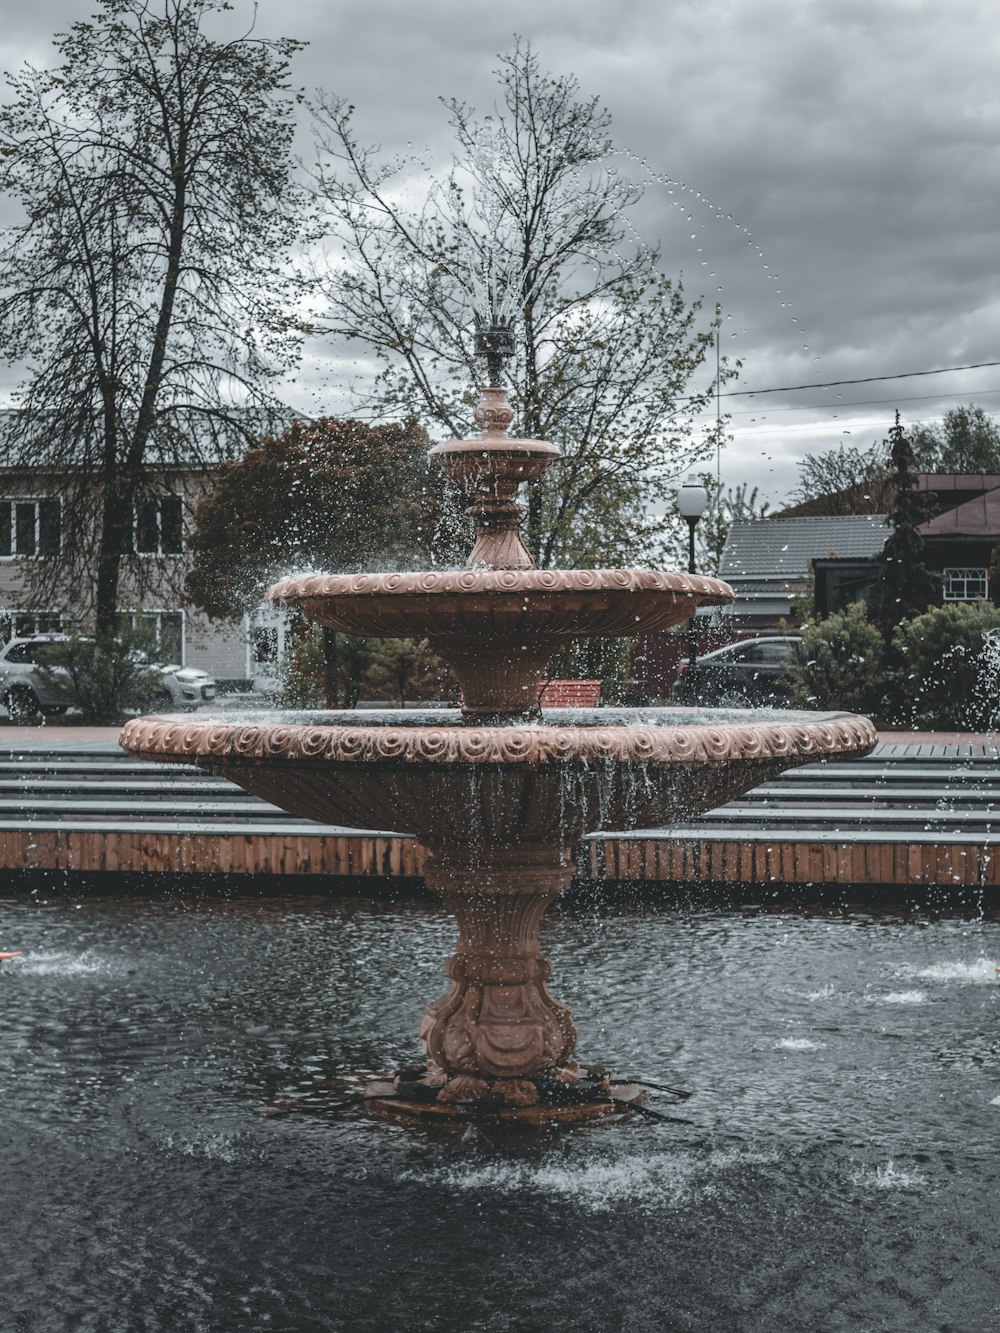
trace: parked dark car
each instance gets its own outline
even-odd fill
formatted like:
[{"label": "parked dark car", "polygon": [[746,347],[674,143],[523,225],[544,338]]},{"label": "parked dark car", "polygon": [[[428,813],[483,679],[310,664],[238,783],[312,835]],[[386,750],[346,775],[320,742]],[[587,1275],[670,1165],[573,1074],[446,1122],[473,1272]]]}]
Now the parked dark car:
[{"label": "parked dark car", "polygon": [[787,673],[801,642],[800,636],[770,636],[739,641],[698,657],[693,668],[687,659],[681,661],[677,678],[672,689],[672,697],[676,702],[712,706],[789,706],[790,690]]}]

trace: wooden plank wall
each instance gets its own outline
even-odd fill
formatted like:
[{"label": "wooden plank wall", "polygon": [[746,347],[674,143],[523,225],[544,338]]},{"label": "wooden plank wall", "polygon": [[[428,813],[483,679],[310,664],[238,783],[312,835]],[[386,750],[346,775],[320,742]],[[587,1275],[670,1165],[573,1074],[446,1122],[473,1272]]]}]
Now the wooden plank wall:
[{"label": "wooden plank wall", "polygon": [[[856,841],[747,843],[734,840],[672,841],[664,839],[608,838],[588,842],[580,853],[580,874],[591,879],[712,883],[857,884],[993,887],[1000,884],[1000,858],[989,845]],[[120,872],[414,877],[421,875],[423,856],[413,840],[399,837],[347,836],[167,834],[137,829],[128,832],[30,829],[0,831],[0,868],[114,873]]]},{"label": "wooden plank wall", "polygon": [[117,872],[308,875],[413,877],[421,874],[423,856],[413,840],[399,837],[260,835],[165,834],[138,829],[128,832],[61,830],[32,830],[0,831],[0,867],[15,869]]},{"label": "wooden plank wall", "polygon": [[654,880],[708,883],[820,883],[986,887],[1000,885],[1000,857],[990,845],[858,841],[790,842],[742,842],[734,840],[714,840],[673,842],[663,839],[608,839],[589,842],[586,870],[590,877],[614,880]]}]

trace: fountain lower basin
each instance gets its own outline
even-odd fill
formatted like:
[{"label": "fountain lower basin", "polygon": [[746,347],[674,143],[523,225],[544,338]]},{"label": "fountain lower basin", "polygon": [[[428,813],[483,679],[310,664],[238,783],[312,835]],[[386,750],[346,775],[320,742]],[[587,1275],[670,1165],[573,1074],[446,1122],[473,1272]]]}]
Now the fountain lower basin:
[{"label": "fountain lower basin", "polygon": [[547,709],[539,723],[488,727],[464,726],[458,709],[306,712],[256,712],[142,717],[129,723],[122,732],[122,747],[141,758],[198,765],[213,770],[293,814],[321,822],[406,831],[430,846],[442,839],[483,848],[516,840],[571,845],[591,831],[667,825],[723,804],[796,763],[869,752],[876,734],[869,720],[848,714],[765,710],[651,709]]},{"label": "fountain lower basin", "polygon": [[732,600],[732,589],[719,579],[681,573],[636,569],[568,570],[473,568],[460,571],[342,575],[315,574],[283,579],[267,593],[273,602],[295,609],[308,620],[338,632],[383,637],[426,637],[460,682],[466,719],[538,716],[537,695],[555,655],[564,644],[582,636],[628,636],[662,631],[686,621],[697,607],[722,605]]}]

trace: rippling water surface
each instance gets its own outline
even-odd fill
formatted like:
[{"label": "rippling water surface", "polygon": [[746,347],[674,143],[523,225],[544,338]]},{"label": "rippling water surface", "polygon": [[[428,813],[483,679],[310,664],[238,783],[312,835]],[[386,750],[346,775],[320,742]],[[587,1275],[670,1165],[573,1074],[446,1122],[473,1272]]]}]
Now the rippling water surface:
[{"label": "rippling water surface", "polygon": [[311,1093],[333,1081],[412,1059],[422,1003],[444,988],[440,969],[455,934],[446,916],[428,901],[36,898],[0,897],[0,949],[22,949],[25,957],[0,965],[0,1328],[11,1333],[316,1332],[323,1330],[677,1330],[985,1333],[1000,1326],[1000,1166],[1000,917],[912,912],[575,903],[554,914],[547,932],[559,994],[575,1007],[582,1057],[692,1090],[681,1125],[640,1120],[529,1137],[401,1127],[334,1109]]}]

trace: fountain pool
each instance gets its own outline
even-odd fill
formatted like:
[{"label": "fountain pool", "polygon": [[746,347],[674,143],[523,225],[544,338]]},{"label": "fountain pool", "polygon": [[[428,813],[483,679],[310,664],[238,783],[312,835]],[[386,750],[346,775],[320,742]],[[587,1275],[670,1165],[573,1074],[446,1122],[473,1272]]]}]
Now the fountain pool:
[{"label": "fountain pool", "polygon": [[497,1127],[486,1136],[457,1124],[401,1126],[311,1102],[310,1092],[343,1074],[386,1068],[410,1057],[411,1022],[454,938],[452,918],[430,899],[191,899],[176,895],[136,898],[0,896],[0,942],[24,956],[0,965],[0,1139],[2,1328],[37,1333],[384,1330],[706,1330],[772,1333],[945,1330],[982,1333],[997,1326],[1000,1258],[996,1243],[1000,1114],[1000,912],[934,915],[924,910],[785,903],[757,889],[754,901],[590,901],[574,896],[552,909],[547,944],[589,1053],[694,1094],[676,1113],[690,1123],[592,1124],[543,1132]]}]

